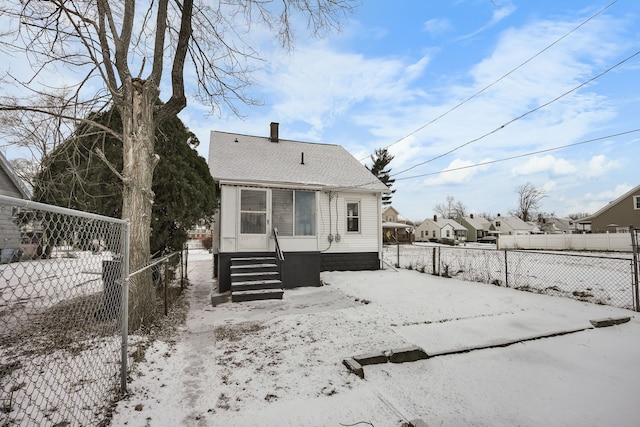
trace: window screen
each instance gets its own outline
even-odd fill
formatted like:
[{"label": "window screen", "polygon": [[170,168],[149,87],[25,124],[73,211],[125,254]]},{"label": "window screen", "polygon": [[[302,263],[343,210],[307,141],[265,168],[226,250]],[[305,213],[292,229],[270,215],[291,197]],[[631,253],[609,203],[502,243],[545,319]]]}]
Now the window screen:
[{"label": "window screen", "polygon": [[303,191],[295,191],[295,236],[312,236],[316,235],[316,209],[315,192]]},{"label": "window screen", "polygon": [[274,189],[272,192],[272,214],[274,227],[278,229],[278,234],[281,236],[293,236],[293,190],[288,190]]},{"label": "window screen", "polygon": [[266,191],[260,190],[247,190],[243,189],[241,192],[241,234],[266,234],[266,222],[267,206]]}]

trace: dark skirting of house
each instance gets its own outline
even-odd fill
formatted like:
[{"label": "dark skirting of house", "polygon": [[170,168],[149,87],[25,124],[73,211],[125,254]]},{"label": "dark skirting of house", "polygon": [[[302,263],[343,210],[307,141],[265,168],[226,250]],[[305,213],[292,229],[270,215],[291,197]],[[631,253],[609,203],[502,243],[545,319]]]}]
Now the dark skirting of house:
[{"label": "dark skirting of house", "polygon": [[[320,286],[320,271],[348,271],[379,270],[380,262],[377,252],[359,253],[331,253],[309,252],[285,252],[281,273],[282,288],[292,288],[306,286]],[[224,292],[229,291],[231,287],[231,259],[242,257],[275,257],[272,252],[243,252],[241,253],[220,253],[215,256],[214,272],[218,280],[218,292]]]}]

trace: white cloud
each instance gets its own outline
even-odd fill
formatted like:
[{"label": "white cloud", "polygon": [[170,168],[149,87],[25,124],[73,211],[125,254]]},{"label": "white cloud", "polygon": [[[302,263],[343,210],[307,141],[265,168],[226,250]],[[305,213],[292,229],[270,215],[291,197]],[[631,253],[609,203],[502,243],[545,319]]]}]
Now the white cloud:
[{"label": "white cloud", "polygon": [[515,176],[536,174],[537,173],[547,172],[555,176],[558,176],[572,174],[576,172],[577,168],[565,159],[557,159],[551,155],[547,155],[542,157],[535,156],[530,158],[527,162],[511,169],[511,173]]},{"label": "white cloud", "polygon": [[614,160],[607,159],[605,155],[597,155],[592,157],[589,163],[587,174],[587,176],[591,178],[603,176],[607,172],[613,169],[618,166],[618,162]]},{"label": "white cloud", "polygon": [[610,202],[618,198],[631,190],[633,186],[626,183],[617,185],[613,190],[608,190],[598,193],[594,194],[590,193],[585,194],[584,199],[588,201],[596,201],[603,202],[601,207]]},{"label": "white cloud", "polygon": [[451,23],[448,19],[440,18],[436,19],[430,19],[425,22],[423,26],[424,31],[428,33],[433,36],[436,36],[445,33],[451,29]]},{"label": "white cloud", "polygon": [[474,176],[481,170],[486,170],[488,166],[478,167],[470,167],[476,163],[471,161],[459,159],[455,159],[449,163],[442,173],[432,178],[425,180],[425,185],[460,184],[471,181]]},{"label": "white cloud", "polygon": [[509,4],[505,4],[496,8],[493,13],[490,21],[478,29],[469,34],[463,36],[457,39],[462,40],[471,38],[491,28],[514,12],[516,9],[513,5]]},{"label": "white cloud", "polygon": [[353,106],[366,100],[374,102],[386,102],[390,99],[406,100],[414,97],[408,85],[420,75],[428,64],[429,58],[425,56],[413,64],[396,58],[368,58],[360,54],[339,52],[319,44],[298,49],[292,56],[277,56],[261,78],[261,83],[274,98],[272,107],[278,115],[292,121],[297,120],[311,124],[315,129],[320,130],[331,125],[335,117],[347,114]]}]

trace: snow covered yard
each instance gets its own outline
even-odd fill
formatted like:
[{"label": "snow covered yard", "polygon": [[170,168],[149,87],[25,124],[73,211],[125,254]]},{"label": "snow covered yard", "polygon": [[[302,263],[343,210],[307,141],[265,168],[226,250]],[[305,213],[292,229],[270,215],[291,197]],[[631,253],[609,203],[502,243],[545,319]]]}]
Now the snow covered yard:
[{"label": "snow covered yard", "polygon": [[[189,259],[191,309],[185,327],[174,342],[156,341],[146,352],[145,361],[135,366],[130,387],[131,395],[116,406],[112,425],[293,426],[335,426],[366,422],[376,426],[399,426],[418,417],[432,426],[500,425],[635,425],[637,418],[636,401],[640,374],[634,367],[640,355],[640,322],[631,311],[479,283],[437,277],[415,271],[339,272],[323,273],[324,287],[287,290],[282,301],[227,303],[212,308],[208,303],[208,293],[212,285],[210,255],[203,251],[191,251]],[[365,381],[348,372],[341,360],[355,355],[417,345],[432,354],[514,342],[524,338],[524,342],[506,346],[439,356],[416,362],[365,366]],[[590,320],[609,317],[633,317],[627,324],[592,330]],[[583,331],[544,339],[540,337],[579,329]]]},{"label": "snow covered yard", "polygon": [[631,253],[512,250],[495,250],[492,245],[470,243],[464,246],[451,246],[434,243],[417,243],[412,245],[385,245],[383,253],[383,257],[388,266],[398,264],[403,268],[413,269],[424,272],[450,276],[462,280],[495,284],[538,293],[573,298],[594,303],[630,309],[634,308],[632,286],[633,259]]}]

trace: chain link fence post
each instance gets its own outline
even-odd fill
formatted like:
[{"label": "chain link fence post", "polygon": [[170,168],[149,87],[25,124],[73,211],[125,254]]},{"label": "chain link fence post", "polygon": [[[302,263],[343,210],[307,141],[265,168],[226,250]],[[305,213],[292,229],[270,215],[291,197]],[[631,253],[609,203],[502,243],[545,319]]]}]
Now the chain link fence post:
[{"label": "chain link fence post", "polygon": [[630,227],[630,231],[632,243],[633,261],[633,269],[632,290],[634,297],[634,307],[635,311],[640,312],[640,298],[638,286],[639,286],[639,262],[638,256],[639,252],[638,241],[638,231],[632,224]]},{"label": "chain link fence post", "polygon": [[509,287],[508,272],[508,252],[505,248],[504,253],[504,261],[505,281],[505,287]]},{"label": "chain link fence post", "polygon": [[121,362],[120,385],[120,392],[124,396],[127,392],[128,358],[128,318],[129,312],[128,308],[129,304],[129,264],[130,234],[130,222],[127,220],[124,227],[123,257],[122,280],[122,310],[121,345]]}]

